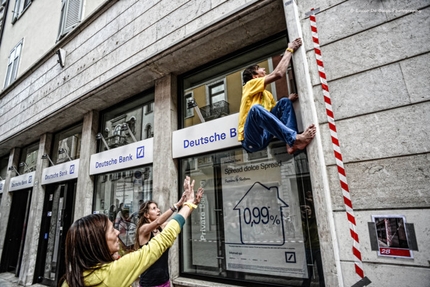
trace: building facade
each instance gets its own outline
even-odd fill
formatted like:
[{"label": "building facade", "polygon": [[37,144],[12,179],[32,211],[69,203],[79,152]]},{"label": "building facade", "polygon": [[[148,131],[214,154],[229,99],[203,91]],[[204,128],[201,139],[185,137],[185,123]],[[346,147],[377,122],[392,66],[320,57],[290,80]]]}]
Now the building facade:
[{"label": "building facade", "polygon": [[[141,203],[149,199],[155,200],[164,211],[180,197],[182,179],[188,174],[206,191],[202,202],[185,226],[179,239],[169,251],[170,272],[173,286],[354,286],[427,286],[429,281],[430,162],[429,157],[430,1],[339,1],[219,0],[204,1],[74,0],[50,1],[12,0],[2,2],[0,57],[0,78],[4,79],[0,97],[0,272],[13,272],[23,286],[38,283],[55,286],[64,272],[64,241],[67,230],[76,219],[92,213],[102,213],[110,218],[120,232],[121,254],[131,252],[136,230],[136,214]],[[237,140],[237,125],[242,86],[241,73],[248,66],[256,63],[270,72],[276,67],[289,42],[298,37],[303,38],[303,46],[294,54],[285,79],[267,86],[277,100],[297,91],[299,99],[294,106],[300,132],[313,122],[317,125],[317,135],[305,151],[292,155],[286,153],[285,144],[275,140],[263,151],[251,153],[245,151]],[[317,64],[314,44],[318,40],[323,59]],[[317,34],[311,31],[311,13],[316,17]],[[322,65],[328,84],[321,85]]]}]

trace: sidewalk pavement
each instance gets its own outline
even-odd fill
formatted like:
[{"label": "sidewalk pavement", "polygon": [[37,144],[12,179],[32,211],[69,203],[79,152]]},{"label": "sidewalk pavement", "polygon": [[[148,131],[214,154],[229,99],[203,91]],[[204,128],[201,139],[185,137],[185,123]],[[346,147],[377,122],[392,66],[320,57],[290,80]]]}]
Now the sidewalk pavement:
[{"label": "sidewalk pavement", "polygon": [[[0,273],[0,287],[21,287],[24,285],[19,285],[18,282],[18,277],[15,277],[14,273],[6,272],[4,273]],[[46,287],[45,285],[37,284],[32,284],[34,285],[29,285],[27,286],[38,287]]]}]

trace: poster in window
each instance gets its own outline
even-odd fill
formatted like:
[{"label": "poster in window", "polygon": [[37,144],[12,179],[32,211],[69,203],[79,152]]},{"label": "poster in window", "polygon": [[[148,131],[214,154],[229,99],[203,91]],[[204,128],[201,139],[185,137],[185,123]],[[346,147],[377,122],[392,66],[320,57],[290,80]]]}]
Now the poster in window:
[{"label": "poster in window", "polygon": [[388,257],[405,258],[413,259],[413,254],[409,247],[408,238],[405,226],[406,220],[405,216],[399,215],[372,215],[372,220],[375,224],[378,242],[378,256],[384,257]]},{"label": "poster in window", "polygon": [[245,162],[242,156],[228,157],[222,159],[221,163],[225,243],[226,269],[234,271],[301,278],[307,278],[307,269],[300,207],[297,189],[294,157],[288,155],[283,147],[276,157],[270,154],[265,158]]}]

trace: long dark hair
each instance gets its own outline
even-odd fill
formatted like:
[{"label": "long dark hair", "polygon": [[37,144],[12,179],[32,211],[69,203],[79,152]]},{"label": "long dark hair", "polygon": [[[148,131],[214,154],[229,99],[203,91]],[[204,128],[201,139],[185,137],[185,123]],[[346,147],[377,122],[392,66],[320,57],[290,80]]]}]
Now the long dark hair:
[{"label": "long dark hair", "polygon": [[106,215],[98,214],[91,214],[75,221],[70,228],[67,233],[65,245],[65,255],[66,273],[60,282],[65,280],[69,286],[77,287],[81,287],[85,286],[83,273],[86,271],[91,271],[90,274],[95,270],[101,267],[101,265],[114,261],[108,247],[106,239],[106,233],[109,219]]},{"label": "long dark hair", "polygon": [[[156,204],[157,206],[159,205],[155,202],[156,201],[148,200],[146,201],[140,205],[138,216],[139,220],[138,220],[136,236],[135,237],[135,242],[134,246],[135,250],[139,249],[141,246],[139,240],[139,229],[142,225],[150,223],[149,219],[145,217],[145,214],[147,214],[149,210],[151,204]],[[158,228],[161,232],[161,228],[159,227]]]}]

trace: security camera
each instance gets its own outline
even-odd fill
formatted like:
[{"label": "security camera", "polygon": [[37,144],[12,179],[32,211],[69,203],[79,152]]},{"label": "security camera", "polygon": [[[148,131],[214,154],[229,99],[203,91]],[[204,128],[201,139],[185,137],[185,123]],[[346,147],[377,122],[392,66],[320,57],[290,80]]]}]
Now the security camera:
[{"label": "security camera", "polygon": [[66,52],[64,49],[60,48],[59,48],[56,53],[57,53],[58,58],[57,62],[60,63],[61,67],[64,67],[65,66],[65,62]]}]

